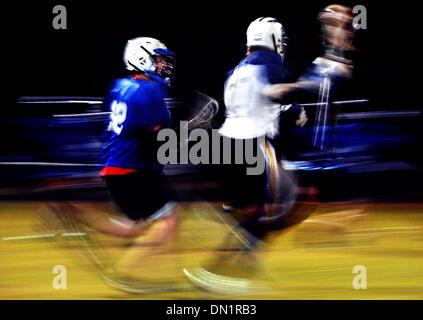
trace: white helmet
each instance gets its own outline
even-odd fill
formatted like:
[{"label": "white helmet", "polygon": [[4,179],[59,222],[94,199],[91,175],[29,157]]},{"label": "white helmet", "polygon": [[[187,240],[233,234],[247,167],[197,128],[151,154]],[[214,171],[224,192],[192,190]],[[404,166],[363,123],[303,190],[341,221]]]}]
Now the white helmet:
[{"label": "white helmet", "polygon": [[[174,66],[174,53],[168,49],[163,43],[156,39],[147,37],[138,37],[140,38],[135,38],[128,41],[124,50],[123,59],[127,70],[132,71],[140,71],[149,75],[153,75],[155,74],[167,80],[172,78]],[[156,72],[157,67],[155,59],[156,56],[161,56],[166,60],[167,66],[159,73]]]},{"label": "white helmet", "polygon": [[247,30],[247,47],[256,46],[260,46],[268,48],[275,51],[277,53],[283,58],[285,52],[285,48],[287,44],[287,38],[283,27],[281,23],[279,23],[277,19],[270,17],[262,17],[253,21],[249,26]]}]

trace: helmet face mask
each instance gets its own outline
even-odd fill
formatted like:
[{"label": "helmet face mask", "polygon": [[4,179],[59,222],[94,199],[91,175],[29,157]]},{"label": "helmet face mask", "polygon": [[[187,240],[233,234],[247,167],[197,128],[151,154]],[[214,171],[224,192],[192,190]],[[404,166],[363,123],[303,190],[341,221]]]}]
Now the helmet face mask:
[{"label": "helmet face mask", "polygon": [[277,19],[270,17],[262,17],[253,21],[249,26],[247,30],[247,47],[258,46],[267,48],[274,51],[280,55],[282,59],[284,58],[285,50],[287,43],[288,38],[286,37],[284,29],[281,23],[279,23]]},{"label": "helmet face mask", "polygon": [[[124,52],[123,60],[128,71],[142,72],[149,76],[158,76],[168,82],[172,81],[174,74],[174,68],[175,64],[174,53],[168,49],[163,43],[156,39],[145,37],[141,37],[139,38],[132,39],[127,42]],[[157,61],[160,61],[160,66],[157,65]]]},{"label": "helmet face mask", "polygon": [[169,53],[165,53],[158,49],[154,57],[155,57],[156,70],[155,71],[158,75],[167,81],[171,82],[174,78],[175,74],[175,65],[176,63],[174,55]]}]

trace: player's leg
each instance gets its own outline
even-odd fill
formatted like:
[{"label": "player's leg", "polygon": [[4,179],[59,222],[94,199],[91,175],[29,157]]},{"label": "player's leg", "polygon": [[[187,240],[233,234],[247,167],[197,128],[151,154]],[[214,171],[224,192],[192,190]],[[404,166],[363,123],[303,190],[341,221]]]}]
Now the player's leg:
[{"label": "player's leg", "polygon": [[153,256],[162,254],[164,252],[171,249],[169,246],[174,238],[176,234],[177,227],[179,222],[179,216],[180,210],[176,204],[168,202],[166,210],[169,210],[169,214],[165,216],[156,218],[158,220],[150,221],[142,236],[138,237],[132,242],[131,246],[124,254],[116,265],[116,269],[122,272],[129,273],[135,268],[139,267],[141,262],[145,263],[146,259],[151,260]]},{"label": "player's leg", "polygon": [[[141,172],[118,178],[114,177],[113,182],[106,178],[108,184],[113,197],[123,212],[134,222],[145,224],[144,232],[136,238],[115,265],[113,272],[104,275],[106,282],[115,287],[132,293],[145,293],[169,289],[168,284],[154,285],[145,279],[144,275],[151,274],[152,269],[160,276],[162,266],[156,261],[167,252],[177,229],[179,218],[179,209],[169,190],[165,190],[163,178],[160,173],[150,170],[144,170]],[[145,280],[134,280],[139,277]]]},{"label": "player's leg", "polygon": [[[301,210],[302,206],[296,206],[297,192],[297,186],[295,182],[287,173],[283,171],[279,160],[275,158],[274,148],[270,144],[265,148],[266,170],[262,175],[252,176],[247,176],[244,171],[234,171],[232,177],[236,179],[230,185],[235,188],[235,198],[233,202],[245,208],[243,218],[234,229],[235,237],[228,237],[227,241],[233,242],[237,238],[240,248],[234,252],[219,254],[212,262],[201,267],[190,269],[185,269],[185,273],[190,281],[201,288],[215,293],[230,294],[255,291],[259,288],[264,289],[250,280],[265,277],[259,262],[263,250],[259,250],[263,245],[267,235],[273,231],[285,229],[304,220],[312,210]],[[224,248],[228,243],[224,243]]]},{"label": "player's leg", "polygon": [[[238,209],[236,215],[231,213],[230,218],[237,218],[237,222],[228,223],[231,229],[221,245],[222,250],[210,261],[204,263],[201,267],[184,269],[185,274],[193,284],[203,289],[217,293],[228,294],[235,294],[256,289],[256,284],[250,281],[260,271],[255,256],[266,232],[260,221],[265,209],[264,205],[267,186],[266,170],[259,175],[247,175],[248,164],[245,158],[242,164],[222,165],[225,186],[230,188],[230,203]],[[258,156],[262,150],[257,144],[255,152]],[[234,155],[237,150],[233,147],[231,155]],[[223,221],[229,214],[222,214]],[[232,148],[236,141],[232,140]]]},{"label": "player's leg", "polygon": [[[55,225],[64,229],[70,229],[69,224],[73,224],[75,228],[79,223],[87,226],[96,231],[118,237],[130,238],[140,236],[146,227],[146,223],[142,220],[134,220],[124,216],[109,215],[100,211],[96,208],[75,202],[64,200],[57,193],[51,193],[47,199],[45,207],[41,210],[39,214],[45,226],[49,225],[50,230]],[[110,193],[118,197],[125,192],[125,183],[126,177],[116,176],[110,176],[105,179]],[[47,219],[59,221],[55,223],[54,221],[47,222]],[[114,202],[121,202],[119,198]],[[122,192],[117,192],[116,190],[122,190]]]},{"label": "player's leg", "polygon": [[[260,174],[248,174],[246,169],[250,166],[247,163],[247,159],[243,159],[243,164],[232,165],[232,173],[226,173],[232,181],[231,185],[233,202],[237,208],[242,208],[243,213],[238,228],[245,231],[250,234],[251,241],[259,241],[264,235],[265,230],[264,230],[259,222],[260,218],[265,215],[265,204],[268,192],[268,165],[265,166],[266,169]],[[255,152],[257,155],[257,160],[260,156],[266,162],[263,146],[260,146],[260,139],[254,139]],[[254,245],[254,243],[250,243],[250,247]],[[247,146],[245,142],[243,146]]]},{"label": "player's leg", "polygon": [[111,216],[99,211],[93,210],[74,202],[68,202],[67,205],[72,212],[73,217],[79,222],[97,231],[114,236],[127,238],[136,237],[143,233],[147,225],[142,221],[134,221],[125,217]]}]

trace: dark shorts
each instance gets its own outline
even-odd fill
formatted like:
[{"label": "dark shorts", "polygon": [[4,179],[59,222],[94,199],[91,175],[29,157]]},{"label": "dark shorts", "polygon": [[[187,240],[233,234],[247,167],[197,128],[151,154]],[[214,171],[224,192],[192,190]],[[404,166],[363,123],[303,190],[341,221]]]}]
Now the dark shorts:
[{"label": "dark shorts", "polygon": [[[247,168],[251,168],[252,166],[247,164],[246,158],[243,160],[243,164],[235,164],[235,160],[232,156],[232,164],[222,164],[221,167],[225,188],[229,193],[227,195],[230,203],[237,207],[244,207],[252,205],[262,206],[266,201],[268,194],[268,187],[267,170],[265,169],[261,174],[255,175],[247,175]],[[232,155],[235,155],[235,144],[238,139],[231,139],[231,145]],[[255,148],[254,153],[260,152]],[[255,139],[255,144],[257,147],[257,139]]]},{"label": "dark shorts", "polygon": [[123,175],[109,175],[105,176],[105,181],[113,199],[125,215],[132,220],[136,221],[141,219],[145,219],[151,216],[173,199],[170,191],[165,189],[164,178],[160,171],[143,169],[137,172]]}]

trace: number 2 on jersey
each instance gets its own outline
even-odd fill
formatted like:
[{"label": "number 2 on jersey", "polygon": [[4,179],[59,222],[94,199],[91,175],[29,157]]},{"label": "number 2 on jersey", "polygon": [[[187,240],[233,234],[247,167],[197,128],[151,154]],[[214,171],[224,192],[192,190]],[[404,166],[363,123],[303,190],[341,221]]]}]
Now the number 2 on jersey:
[{"label": "number 2 on jersey", "polygon": [[119,135],[123,129],[123,123],[126,119],[127,110],[127,106],[125,102],[118,102],[114,100],[111,105],[111,112],[110,121],[108,129],[110,131],[112,131]]}]

